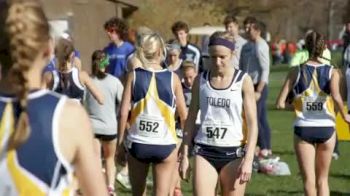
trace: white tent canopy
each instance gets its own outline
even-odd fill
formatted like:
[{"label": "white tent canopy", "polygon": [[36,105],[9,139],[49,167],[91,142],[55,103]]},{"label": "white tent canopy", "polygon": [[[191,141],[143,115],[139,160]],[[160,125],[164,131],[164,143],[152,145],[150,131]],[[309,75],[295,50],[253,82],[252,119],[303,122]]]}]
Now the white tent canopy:
[{"label": "white tent canopy", "polygon": [[192,35],[210,35],[217,31],[225,31],[225,28],[222,26],[203,26],[199,27],[194,27],[190,29],[189,34]]}]

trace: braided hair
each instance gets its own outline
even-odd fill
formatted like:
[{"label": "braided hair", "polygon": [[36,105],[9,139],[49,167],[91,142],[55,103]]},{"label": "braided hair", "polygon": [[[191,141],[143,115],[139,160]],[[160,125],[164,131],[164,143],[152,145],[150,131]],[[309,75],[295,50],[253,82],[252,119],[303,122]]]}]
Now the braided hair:
[{"label": "braided hair", "polygon": [[50,38],[49,33],[49,24],[38,0],[20,0],[4,1],[0,0],[0,27],[3,23],[4,28],[0,30],[0,60],[3,69],[4,75],[7,75],[10,79],[19,101],[20,112],[15,131],[11,134],[9,141],[9,149],[14,149],[26,141],[30,134],[29,118],[27,111],[28,102],[27,98],[29,91],[29,86],[28,73],[33,63],[41,51],[48,43]]}]

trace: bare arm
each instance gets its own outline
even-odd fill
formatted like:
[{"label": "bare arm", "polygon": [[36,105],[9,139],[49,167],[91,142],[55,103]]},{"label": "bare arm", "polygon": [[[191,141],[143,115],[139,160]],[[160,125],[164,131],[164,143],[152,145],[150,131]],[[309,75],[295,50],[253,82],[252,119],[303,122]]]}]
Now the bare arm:
[{"label": "bare arm", "polygon": [[183,141],[180,152],[181,152],[181,160],[179,169],[180,177],[185,180],[188,180],[189,176],[189,161],[188,159],[189,149],[191,149],[192,142],[194,137],[195,129],[195,124],[197,116],[199,109],[199,77],[201,76],[197,76],[194,82],[192,89],[192,96],[191,103],[189,109],[189,111],[187,119],[185,123],[185,127],[183,133]]},{"label": "bare arm", "polygon": [[349,120],[350,120],[349,116],[345,110],[344,109],[343,101],[339,90],[339,84],[340,76],[338,71],[336,70],[332,70],[331,77],[330,85],[331,95],[342,117],[348,122],[350,122]]},{"label": "bare arm", "polygon": [[243,105],[245,113],[245,118],[246,120],[248,133],[247,138],[247,142],[245,146],[245,148],[246,152],[239,169],[239,175],[241,183],[243,183],[249,181],[251,177],[253,160],[254,159],[255,149],[256,146],[258,133],[257,116],[256,101],[254,95],[254,87],[251,78],[246,76],[243,81],[243,89],[242,87],[243,95]]},{"label": "bare arm", "polygon": [[276,108],[279,109],[283,109],[285,108],[285,104],[288,94],[292,89],[295,81],[297,77],[298,72],[298,68],[294,68],[294,69],[290,71],[286,78],[282,88],[280,92],[276,101]]},{"label": "bare arm", "polygon": [[184,94],[183,96],[183,91],[180,80],[176,74],[173,75],[174,79],[174,85],[176,100],[176,109],[177,113],[180,118],[180,122],[182,130],[184,129],[185,119],[186,121],[187,115],[187,109],[185,103]]},{"label": "bare arm", "polygon": [[199,109],[199,76],[198,75],[194,82],[192,89],[192,97],[189,109],[190,113],[189,111],[185,125],[183,136],[183,142],[182,155],[185,157],[189,156],[188,155],[188,151],[192,143],[194,137],[195,127],[196,129],[195,124],[197,116]]},{"label": "bare arm", "polygon": [[81,61],[78,57],[74,57],[73,61],[73,65],[80,71],[82,70],[82,65]]},{"label": "bare arm", "polygon": [[80,76],[80,81],[84,84],[93,96],[98,102],[99,104],[103,105],[104,103],[104,97],[103,95],[95,85],[90,78],[88,74],[84,71],[80,71],[79,78]]},{"label": "bare arm", "polygon": [[250,77],[245,77],[243,83],[243,102],[246,120],[248,132],[246,150],[245,160],[253,161],[254,155],[257,139],[258,132],[257,119],[257,115],[256,102],[254,98],[254,88],[253,83]]},{"label": "bare arm", "polygon": [[84,195],[107,195],[107,191],[101,171],[100,159],[95,151],[93,143],[93,136],[90,121],[83,107],[79,104],[73,101],[68,101],[64,106],[59,119],[59,145],[62,152],[67,161],[73,164],[77,175],[80,187]]},{"label": "bare arm", "polygon": [[132,86],[132,85],[134,78],[133,72],[129,72],[127,76],[127,78],[123,93],[122,98],[122,100],[118,117],[119,118],[118,125],[118,132],[117,145],[120,147],[122,145],[124,138],[125,131],[126,129],[129,112],[131,106]]}]

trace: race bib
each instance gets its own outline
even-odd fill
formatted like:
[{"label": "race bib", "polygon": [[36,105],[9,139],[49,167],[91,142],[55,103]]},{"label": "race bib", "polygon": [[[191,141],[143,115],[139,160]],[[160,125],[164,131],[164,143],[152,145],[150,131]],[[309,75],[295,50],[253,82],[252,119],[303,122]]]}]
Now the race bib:
[{"label": "race bib", "polygon": [[163,119],[157,116],[152,116],[146,115],[148,116],[142,116],[142,115],[138,117],[136,123],[138,134],[145,137],[154,138],[162,138],[164,133],[164,123]]},{"label": "race bib", "polygon": [[324,114],[324,105],[325,101],[326,101],[324,97],[313,98],[311,97],[306,97],[303,102],[303,110],[304,114],[309,115],[320,115]]},{"label": "race bib", "polygon": [[219,144],[226,144],[229,137],[229,132],[232,127],[231,123],[215,122],[206,122],[202,124],[202,131],[206,137],[208,144],[214,144],[212,145]]}]

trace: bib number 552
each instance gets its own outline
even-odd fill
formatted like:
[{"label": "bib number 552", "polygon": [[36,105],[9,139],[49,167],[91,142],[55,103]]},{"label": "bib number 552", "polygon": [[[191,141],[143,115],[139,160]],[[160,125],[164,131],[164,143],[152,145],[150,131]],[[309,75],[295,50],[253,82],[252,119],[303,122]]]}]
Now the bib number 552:
[{"label": "bib number 552", "polygon": [[211,139],[212,138],[218,139],[222,139],[224,138],[227,131],[227,128],[221,127],[206,127],[206,134],[207,138]]},{"label": "bib number 552", "polygon": [[159,123],[158,122],[154,122],[150,121],[140,120],[139,125],[139,130],[142,131],[151,132],[158,133],[158,132],[157,128],[159,127]]}]

